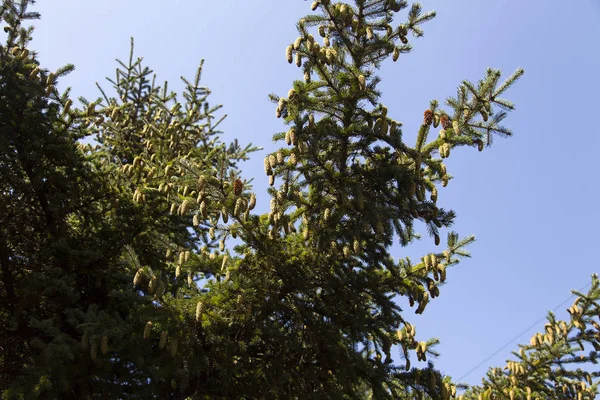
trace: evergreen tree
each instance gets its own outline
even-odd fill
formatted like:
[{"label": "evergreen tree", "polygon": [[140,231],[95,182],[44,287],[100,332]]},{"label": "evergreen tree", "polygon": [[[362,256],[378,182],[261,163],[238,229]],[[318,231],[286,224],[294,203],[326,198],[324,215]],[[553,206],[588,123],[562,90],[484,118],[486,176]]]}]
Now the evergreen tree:
[{"label": "evergreen tree", "polygon": [[600,281],[594,273],[590,289],[586,294],[572,291],[577,297],[568,311],[570,317],[568,321],[557,320],[553,313],[549,312],[543,333],[534,333],[528,345],[519,345],[519,352],[512,352],[516,360],[507,360],[507,365],[503,368],[491,368],[480,386],[470,388],[461,398],[465,400],[470,399],[490,400],[495,399],[594,399],[598,393],[598,381],[600,371],[589,372],[584,365],[597,364],[600,350],[600,326],[598,319],[600,312]]},{"label": "evergreen tree", "polygon": [[[187,166],[184,155],[192,158],[195,166],[229,177],[238,161],[248,152],[234,143],[226,146],[218,140],[214,113],[219,109],[207,103],[208,89],[199,86],[201,68],[185,94],[190,109],[183,111],[166,105],[175,95],[147,81],[151,71],[141,68],[140,60],[123,63],[115,79],[118,99],[100,98],[91,102],[81,97],[84,109],[75,109],[68,90],[60,94],[56,88],[59,78],[74,69],[69,65],[51,73],[38,64],[36,53],[27,49],[34,28],[22,25],[39,14],[27,10],[32,1],[6,1],[0,10],[0,18],[5,24],[6,42],[0,49],[0,175],[1,194],[0,258],[2,270],[0,289],[0,388],[3,398],[150,398],[171,398],[176,377],[187,378],[184,361],[168,364],[178,353],[178,346],[185,347],[184,333],[196,306],[182,300],[198,293],[190,271],[182,275],[173,254],[207,236],[207,231],[190,233],[186,211],[169,213],[173,187],[166,177],[178,178]],[[161,133],[159,161],[145,163],[134,156],[145,149],[148,125]],[[206,373],[201,386],[206,394],[221,386]],[[80,140],[95,137],[100,144],[96,147],[80,144]],[[162,172],[153,180],[158,165]],[[187,261],[189,252],[178,257]],[[149,339],[158,334],[161,340]]]},{"label": "evergreen tree", "polygon": [[[357,0],[352,4],[317,1],[312,4],[313,13],[298,22],[299,37],[284,51],[288,62],[301,66],[305,78],[294,82],[286,97],[270,96],[288,128],[273,137],[286,144],[263,160],[270,184],[271,211],[263,216],[252,213],[257,199],[237,165],[257,148],[219,140],[219,108],[208,104],[209,89],[200,85],[202,64],[192,82],[184,79],[183,101],[165,85],[158,86],[151,70],[132,54],[117,69],[112,91],[92,101],[80,97],[82,109],[73,108],[69,94],[56,91],[57,79],[73,69],[71,65],[52,73],[39,67],[35,53],[26,50],[33,29],[20,24],[39,15],[26,11],[32,0],[4,0],[0,20],[6,23],[7,41],[0,49],[1,172],[3,223],[0,228],[3,272],[0,289],[1,389],[5,398],[318,398],[449,398],[457,388],[430,365],[426,368],[410,368],[413,356],[423,362],[434,356],[437,339],[419,340],[408,314],[395,303],[401,295],[421,314],[430,300],[438,297],[448,269],[469,253],[464,248],[475,239],[448,232],[444,250],[433,251],[414,264],[409,258],[394,260],[388,250],[396,240],[405,247],[419,237],[414,228],[415,220],[424,223],[436,246],[441,244],[441,230],[451,226],[455,213],[438,206],[438,189],[452,179],[443,161],[457,145],[484,148],[494,135],[511,136],[511,132],[500,124],[514,105],[499,97],[524,71],[518,70],[501,84],[499,71],[489,69],[477,85],[465,80],[443,108],[434,99],[424,113],[414,148],[403,141],[402,125],[380,101],[378,69],[386,58],[397,59],[412,48],[408,38],[423,36],[421,25],[435,16],[403,1]],[[95,138],[98,146],[77,145],[84,138]],[[407,19],[398,24],[394,16],[408,8]],[[402,360],[393,360],[393,345],[403,353]],[[230,239],[242,241],[232,249]]]}]

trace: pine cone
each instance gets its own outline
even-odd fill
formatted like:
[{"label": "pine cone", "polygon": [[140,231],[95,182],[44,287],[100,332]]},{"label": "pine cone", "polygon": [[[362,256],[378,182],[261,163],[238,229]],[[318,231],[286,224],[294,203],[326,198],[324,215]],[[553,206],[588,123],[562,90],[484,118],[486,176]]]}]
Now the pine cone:
[{"label": "pine cone", "polygon": [[291,143],[295,146],[297,143],[297,132],[295,127],[291,127],[289,131]]},{"label": "pine cone", "polygon": [[163,350],[166,344],[167,336],[167,332],[163,331],[162,330],[159,342],[159,349]]},{"label": "pine cone", "polygon": [[223,223],[226,224],[229,220],[229,213],[227,211],[227,207],[223,206],[223,208],[221,210],[221,216],[223,219]]},{"label": "pine cone", "polygon": [[291,165],[295,165],[297,162],[297,157],[295,153],[292,153],[290,156],[289,160],[289,164]]},{"label": "pine cone", "polygon": [[151,295],[155,293],[157,284],[158,284],[158,278],[155,276],[154,276],[150,279],[150,283],[149,281],[147,292]]},{"label": "pine cone", "polygon": [[134,286],[140,286],[145,280],[145,276],[143,268],[139,268],[134,277],[134,278],[133,282]]},{"label": "pine cone", "polygon": [[432,192],[431,190],[431,195],[430,197],[431,201],[435,203],[437,200],[438,196],[438,192],[436,187],[433,187]]},{"label": "pine cone", "polygon": [[243,188],[243,184],[242,180],[238,178],[234,182],[234,192],[235,196],[240,196],[242,192]]},{"label": "pine cone", "polygon": [[256,204],[256,197],[254,193],[252,193],[250,197],[250,199],[248,207],[249,210],[253,210]]},{"label": "pine cone", "polygon": [[318,29],[319,34],[321,37],[325,37],[326,35],[326,30],[325,32],[326,26],[324,25],[320,25]]},{"label": "pine cone", "polygon": [[450,121],[448,117],[446,115],[442,115],[440,118],[440,121],[443,129],[447,129],[451,127],[452,126]]},{"label": "pine cone", "polygon": [[292,45],[288,45],[286,49],[286,58],[288,62],[289,63],[291,64],[293,60],[293,55],[292,53],[293,49]]},{"label": "pine cone", "polygon": [[148,339],[150,336],[152,328],[153,325],[151,321],[148,321],[146,325],[145,326],[143,336],[144,339]]},{"label": "pine cone", "polygon": [[300,46],[304,39],[302,37],[298,37],[295,41],[293,45],[293,49],[296,50],[298,50]]},{"label": "pine cone", "polygon": [[365,89],[366,91],[366,79],[363,74],[358,77],[359,86],[360,90],[364,91]]},{"label": "pine cone", "polygon": [[455,135],[459,135],[460,133],[459,125],[458,121],[453,121],[452,124],[452,128]]},{"label": "pine cone", "polygon": [[427,109],[424,113],[424,120],[423,124],[427,126],[431,125],[433,121],[433,112],[429,109]]}]

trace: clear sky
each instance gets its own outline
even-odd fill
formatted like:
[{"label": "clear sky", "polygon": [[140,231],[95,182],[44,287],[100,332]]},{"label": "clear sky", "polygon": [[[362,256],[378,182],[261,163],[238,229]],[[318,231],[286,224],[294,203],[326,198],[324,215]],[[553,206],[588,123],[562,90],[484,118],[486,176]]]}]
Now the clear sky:
[{"label": "clear sky", "polygon": [[[424,315],[418,318],[408,309],[409,320],[416,321],[418,340],[434,336],[442,339],[437,367],[456,380],[562,301],[571,289],[583,286],[598,269],[596,262],[600,213],[597,206],[600,140],[597,98],[600,88],[600,0],[515,0],[423,0],[424,10],[437,9],[439,17],[425,26],[425,37],[413,41],[414,51],[394,63],[386,63],[381,71],[383,99],[391,117],[404,123],[404,138],[412,144],[430,99],[447,99],[463,79],[477,81],[488,67],[499,68],[507,75],[522,66],[527,74],[505,95],[518,106],[505,122],[516,133],[513,139],[496,139],[495,146],[480,153],[473,149],[455,150],[446,165],[455,178],[440,191],[438,204],[458,211],[456,230],[463,235],[475,234],[479,240],[471,247],[473,258],[448,271],[448,284],[441,288],[441,296],[430,303]],[[265,147],[243,166],[245,178],[256,177],[255,188],[264,211],[268,208],[262,158],[267,151],[275,150],[271,134],[285,130],[281,120],[275,118],[275,106],[266,100],[269,93],[286,94],[294,79],[302,79],[302,71],[285,61],[285,47],[296,39],[295,22],[310,11],[310,1],[296,0],[112,0],[94,1],[68,0],[40,0],[34,8],[42,13],[32,45],[45,67],[52,69],[73,62],[77,70],[61,82],[59,90],[72,85],[74,95],[95,99],[99,94],[94,82],[110,87],[103,77],[114,77],[116,58],[127,60],[130,36],[136,39],[136,54],[174,89],[180,88],[179,76],[192,77],[201,58],[206,59],[202,84],[211,87],[213,104],[222,103],[229,118],[222,125],[227,141],[236,138]],[[478,383],[489,366],[503,366],[516,342],[464,378],[466,383]],[[408,248],[394,248],[395,257],[418,257],[435,249],[429,237]],[[536,330],[532,329],[517,342],[525,343]],[[556,312],[563,319],[569,303]]]}]

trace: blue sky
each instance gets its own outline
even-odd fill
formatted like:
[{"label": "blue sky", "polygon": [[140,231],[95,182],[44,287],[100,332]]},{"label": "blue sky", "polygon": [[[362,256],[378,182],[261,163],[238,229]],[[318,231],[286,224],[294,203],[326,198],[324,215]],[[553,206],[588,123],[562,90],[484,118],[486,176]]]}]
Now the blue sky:
[{"label": "blue sky", "polygon": [[[414,41],[414,53],[402,55],[397,63],[386,63],[381,70],[383,99],[391,117],[404,123],[404,138],[412,145],[423,113],[432,97],[444,101],[464,78],[476,82],[488,67],[499,68],[507,75],[522,66],[527,74],[505,95],[518,106],[505,122],[516,133],[512,139],[497,139],[493,147],[480,153],[473,149],[455,150],[446,165],[455,178],[440,191],[438,204],[457,210],[456,230],[463,235],[475,234],[479,240],[471,247],[473,258],[448,271],[448,283],[419,319],[407,310],[421,340],[433,336],[440,337],[438,368],[457,379],[566,298],[570,290],[585,285],[598,269],[596,262],[600,214],[596,205],[600,144],[596,101],[600,86],[600,57],[597,43],[600,38],[600,2],[596,0],[561,1],[555,0],[424,0],[424,10],[438,10],[438,17],[425,26],[425,37]],[[116,58],[127,60],[130,36],[135,36],[136,52],[158,75],[159,81],[169,80],[171,89],[180,89],[179,76],[192,77],[201,59],[206,59],[202,83],[213,90],[212,103],[222,103],[229,118],[222,125],[227,141],[236,138],[265,147],[243,166],[245,177],[256,177],[255,188],[264,211],[268,206],[265,193],[268,182],[262,170],[263,154],[275,149],[271,134],[285,129],[266,96],[272,92],[285,96],[294,79],[302,79],[302,71],[285,61],[285,47],[297,37],[295,22],[310,11],[310,0],[231,0],[209,1],[185,0],[104,0],[100,2],[40,0],[35,8],[42,13],[31,47],[39,52],[43,66],[53,70],[69,62],[77,67],[58,87],[72,86],[74,95],[94,99],[98,96],[95,81],[109,88],[103,77],[114,77]],[[516,342],[464,378],[466,383],[478,383],[489,366],[503,366]],[[393,248],[394,257],[418,257],[435,249],[431,239],[424,239],[409,248]],[[517,341],[525,344],[536,330],[532,329]],[[563,319],[570,301],[556,313]]]}]

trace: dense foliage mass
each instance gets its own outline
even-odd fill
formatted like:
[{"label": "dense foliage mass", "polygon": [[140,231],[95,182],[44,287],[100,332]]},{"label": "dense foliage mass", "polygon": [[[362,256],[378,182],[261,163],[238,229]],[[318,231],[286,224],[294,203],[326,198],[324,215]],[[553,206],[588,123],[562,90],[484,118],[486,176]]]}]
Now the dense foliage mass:
[{"label": "dense foliage mass", "polygon": [[[514,105],[500,97],[524,71],[520,69],[501,83],[500,71],[489,69],[477,84],[464,80],[442,108],[434,99],[424,112],[414,148],[404,142],[402,125],[380,101],[378,68],[387,57],[396,62],[413,48],[409,36],[422,37],[422,24],[435,16],[403,1],[357,0],[352,4],[315,0],[311,14],[298,21],[299,36],[285,50],[285,59],[301,68],[304,79],[295,81],[286,96],[270,95],[287,129],[274,135],[282,146],[263,160],[270,185],[270,213],[255,214],[256,196],[238,164],[259,148],[221,141],[219,107],[208,104],[210,90],[200,84],[202,65],[181,96],[156,83],[156,75],[131,53],[128,62],[120,62],[109,91],[92,101],[80,97],[81,108],[76,108],[68,92],[56,89],[61,77],[73,70],[71,64],[52,72],[42,67],[28,45],[34,28],[23,24],[40,16],[28,10],[33,0],[4,0],[0,13],[7,39],[0,49],[0,384],[3,398],[127,399],[242,398],[250,399],[451,398],[458,387],[431,365],[426,368],[411,367],[411,360],[429,361],[438,339],[420,340],[410,319],[411,312],[423,313],[428,303],[439,296],[449,268],[457,263],[473,238],[448,232],[442,246],[413,264],[409,258],[394,259],[388,250],[396,240],[404,247],[416,239],[415,221],[425,224],[435,246],[442,245],[442,232],[454,222],[454,213],[438,205],[438,191],[452,179],[443,161],[458,145],[484,150],[494,135],[511,136],[511,132],[500,124]],[[577,382],[597,375],[565,370],[563,356],[573,351],[571,344],[587,341],[597,347],[597,332],[585,329],[597,312],[598,283],[594,280],[593,291],[574,305],[570,324],[549,320],[546,335],[537,337],[505,374],[494,369],[480,388],[472,388],[465,398],[499,398],[532,393],[539,397],[595,393],[596,385],[585,387]],[[402,295],[415,310],[402,310],[395,301]],[[594,351],[584,361],[595,361]]]}]

